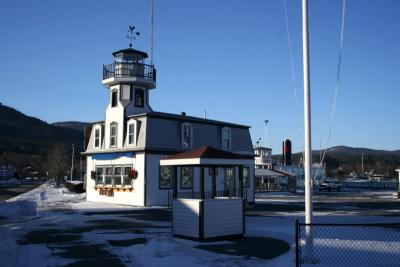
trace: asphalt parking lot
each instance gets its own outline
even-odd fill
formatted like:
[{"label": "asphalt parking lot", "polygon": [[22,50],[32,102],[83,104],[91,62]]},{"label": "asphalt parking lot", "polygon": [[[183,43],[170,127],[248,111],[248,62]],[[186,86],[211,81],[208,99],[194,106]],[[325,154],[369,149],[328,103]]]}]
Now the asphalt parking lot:
[{"label": "asphalt parking lot", "polygon": [[[400,200],[393,197],[395,191],[391,190],[369,190],[345,189],[339,192],[313,192],[313,201],[314,211],[319,212],[325,212],[341,214],[351,213],[355,215],[376,216],[400,216]],[[255,205],[247,210],[247,215],[260,216],[267,216],[278,215],[282,213],[298,213],[304,211],[304,192],[291,193],[289,192],[264,192],[262,193],[256,193],[256,201]]]}]

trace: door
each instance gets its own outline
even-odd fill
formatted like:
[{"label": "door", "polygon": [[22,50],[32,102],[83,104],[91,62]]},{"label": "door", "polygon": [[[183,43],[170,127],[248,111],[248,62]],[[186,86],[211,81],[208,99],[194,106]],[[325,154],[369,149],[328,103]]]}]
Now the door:
[{"label": "door", "polygon": [[225,184],[224,182],[225,187],[224,190],[228,197],[234,197],[235,195],[235,173],[234,168],[226,168],[225,171]]}]

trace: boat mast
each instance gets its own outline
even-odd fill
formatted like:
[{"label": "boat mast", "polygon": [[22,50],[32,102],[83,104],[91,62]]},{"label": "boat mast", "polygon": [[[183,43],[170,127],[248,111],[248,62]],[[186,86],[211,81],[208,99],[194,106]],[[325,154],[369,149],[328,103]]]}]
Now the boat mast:
[{"label": "boat mast", "polygon": [[[304,161],[305,179],[305,224],[311,224],[313,215],[312,192],[311,166],[312,162],[311,147],[311,116],[310,93],[310,83],[309,60],[309,49],[308,22],[308,0],[302,0],[302,27],[303,49],[303,69],[304,91],[304,109],[305,143],[305,157]],[[307,243],[306,260],[307,262],[312,261],[312,257],[313,243],[312,237],[311,226],[306,226],[306,245]]]},{"label": "boat mast", "polygon": [[365,178],[364,164],[363,153],[362,156],[362,177]]}]

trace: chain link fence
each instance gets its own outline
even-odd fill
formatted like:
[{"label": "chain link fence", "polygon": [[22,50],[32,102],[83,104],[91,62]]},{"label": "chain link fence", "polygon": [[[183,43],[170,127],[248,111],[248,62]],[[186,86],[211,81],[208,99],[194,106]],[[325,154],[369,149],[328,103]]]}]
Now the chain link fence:
[{"label": "chain link fence", "polygon": [[361,266],[400,266],[400,223],[392,224],[304,224],[296,222],[296,266]]}]

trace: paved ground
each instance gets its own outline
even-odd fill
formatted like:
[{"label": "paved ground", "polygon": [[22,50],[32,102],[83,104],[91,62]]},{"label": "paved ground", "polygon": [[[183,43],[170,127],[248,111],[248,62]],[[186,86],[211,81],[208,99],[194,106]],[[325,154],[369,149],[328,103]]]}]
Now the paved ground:
[{"label": "paved ground", "polygon": [[[392,198],[394,191],[387,191],[357,190],[351,189],[338,192],[314,192],[313,201],[314,211],[341,215],[349,214],[363,216],[400,216],[400,200]],[[274,192],[268,193],[256,193],[256,204],[247,210],[247,215],[262,216],[270,216],[279,215],[283,213],[290,213],[297,214],[304,211],[304,193]]]},{"label": "paved ground", "polygon": [[[40,216],[30,219],[0,220],[0,235],[4,244],[16,243],[15,248],[0,251],[0,257],[5,256],[14,260],[9,266],[27,266],[36,260],[35,266],[142,266],[147,264],[142,262],[137,264],[138,260],[155,258],[160,259],[174,257],[198,257],[202,264],[212,266],[247,265],[247,259],[257,259],[267,260],[290,250],[289,262],[293,262],[294,230],[294,218],[303,216],[304,205],[302,193],[261,193],[256,195],[257,201],[256,205],[247,209],[246,227],[247,237],[243,240],[232,242],[198,244],[200,243],[171,238],[171,210],[159,208],[149,209],[135,209],[107,210],[107,205],[102,203],[102,209],[92,210],[84,210],[86,202],[67,201],[52,197],[52,201],[42,203]],[[392,221],[400,221],[400,202],[391,198],[391,192],[375,192],[367,191],[346,191],[338,193],[317,193],[315,197],[315,206],[316,214],[320,213],[329,222],[335,218],[341,221],[347,217],[362,221],[364,216],[379,216],[378,220],[384,217]],[[263,265],[263,261],[255,262],[254,266]],[[59,194],[59,190],[54,190],[54,194]],[[81,209],[75,205],[83,205]],[[241,259],[233,258],[241,255]]]},{"label": "paved ground", "polygon": [[12,185],[4,185],[0,186],[0,202],[4,201],[11,198],[24,193],[33,189],[41,185],[43,183],[41,182],[36,182],[34,183],[28,183]]}]

